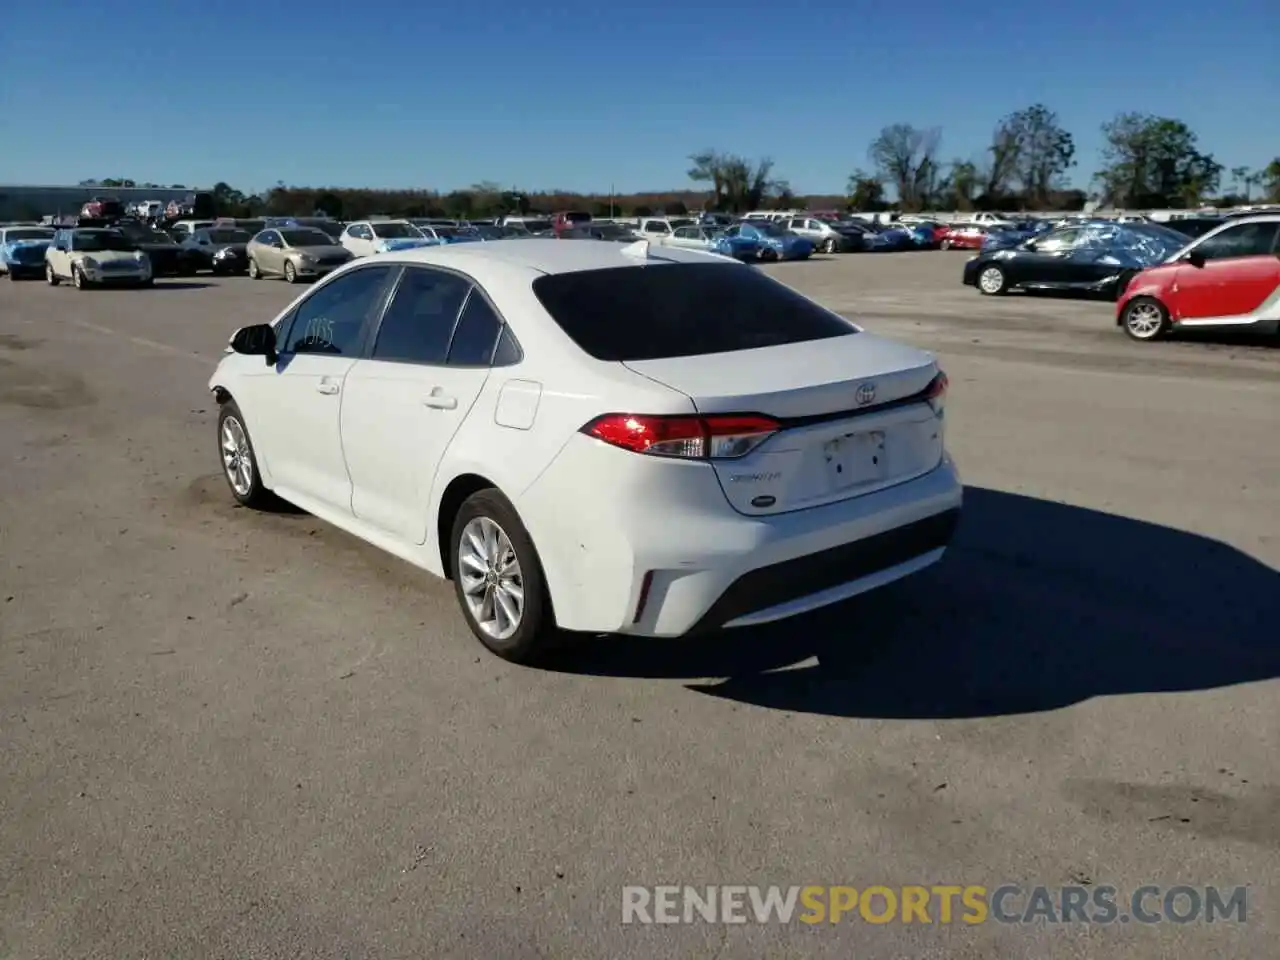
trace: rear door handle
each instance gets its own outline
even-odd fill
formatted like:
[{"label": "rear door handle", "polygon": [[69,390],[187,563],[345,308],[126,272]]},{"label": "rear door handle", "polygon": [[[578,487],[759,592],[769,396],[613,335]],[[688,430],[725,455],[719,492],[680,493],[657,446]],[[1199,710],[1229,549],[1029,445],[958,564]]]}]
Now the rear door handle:
[{"label": "rear door handle", "polygon": [[327,379],[323,379],[317,384],[316,388],[319,393],[327,395],[336,395],[339,391],[339,384]]},{"label": "rear door handle", "polygon": [[445,395],[439,388],[435,388],[432,392],[423,399],[423,404],[430,408],[447,410],[456,409],[458,403],[456,397]]}]

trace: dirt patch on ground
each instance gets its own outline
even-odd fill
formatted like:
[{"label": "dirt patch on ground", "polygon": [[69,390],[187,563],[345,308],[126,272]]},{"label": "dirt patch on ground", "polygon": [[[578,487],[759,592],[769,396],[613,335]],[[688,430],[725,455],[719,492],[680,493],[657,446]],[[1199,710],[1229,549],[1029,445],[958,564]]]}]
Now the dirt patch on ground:
[{"label": "dirt patch on ground", "polygon": [[0,359],[0,403],[35,409],[58,410],[90,406],[96,403],[96,398],[83,379],[63,372],[20,365],[10,360]]}]

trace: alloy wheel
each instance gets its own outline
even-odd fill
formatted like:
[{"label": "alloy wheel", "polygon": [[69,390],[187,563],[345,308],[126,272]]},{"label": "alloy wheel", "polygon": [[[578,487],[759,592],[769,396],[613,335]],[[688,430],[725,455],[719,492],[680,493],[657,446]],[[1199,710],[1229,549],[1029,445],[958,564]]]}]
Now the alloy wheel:
[{"label": "alloy wheel", "polygon": [[224,467],[228,480],[234,492],[241,497],[248,497],[253,487],[253,462],[247,436],[241,422],[234,416],[225,416],[221,432],[221,450]]},{"label": "alloy wheel", "polygon": [[979,277],[979,285],[983,293],[990,295],[999,293],[1003,289],[1005,282],[1003,272],[995,267],[989,267],[982,271]]},{"label": "alloy wheel", "polygon": [[479,516],[469,521],[463,529],[458,546],[458,573],[466,605],[474,621],[487,636],[499,641],[507,640],[521,627],[525,606],[524,579],[519,560],[506,532],[491,517]]},{"label": "alloy wheel", "polygon": [[1125,324],[1128,331],[1135,339],[1145,340],[1155,338],[1162,330],[1164,323],[1164,316],[1159,306],[1152,302],[1142,302],[1131,305],[1126,313]]}]

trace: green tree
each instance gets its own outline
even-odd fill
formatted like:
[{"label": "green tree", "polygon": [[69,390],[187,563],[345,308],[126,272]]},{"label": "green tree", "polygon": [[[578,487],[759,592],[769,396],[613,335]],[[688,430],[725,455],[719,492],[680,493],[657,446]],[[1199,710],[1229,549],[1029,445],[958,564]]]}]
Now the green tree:
[{"label": "green tree", "polygon": [[1263,169],[1255,173],[1256,183],[1263,188],[1266,201],[1272,203],[1280,203],[1280,157],[1276,157]]},{"label": "green tree", "polygon": [[755,161],[739,156],[709,149],[693,154],[689,158],[693,165],[687,172],[689,179],[695,182],[711,184],[715,209],[736,212],[758,209],[776,186],[771,177],[774,165],[771,159],[765,158]]},{"label": "green tree", "polygon": [[884,188],[882,183],[877,177],[859,169],[849,176],[847,189],[848,199],[848,205],[853,211],[872,212],[882,209],[884,205]]},{"label": "green tree", "polygon": [[1017,143],[1015,171],[1023,191],[1025,203],[1032,208],[1045,209],[1051,205],[1052,194],[1062,186],[1065,174],[1075,163],[1075,146],[1073,136],[1060,125],[1057,114],[1042,104],[1035,104],[1011,115],[1006,121]]},{"label": "green tree", "polygon": [[326,215],[335,219],[343,219],[344,213],[344,204],[342,198],[332,190],[322,190],[315,198],[315,208],[321,211]]},{"label": "green tree", "polygon": [[1106,143],[1103,152],[1104,167],[1095,175],[1102,188],[1104,198],[1112,203],[1135,206],[1163,206],[1179,201],[1191,206],[1218,188],[1222,169],[1211,154],[1199,152],[1196,134],[1180,120],[1126,112],[1103,124],[1102,130]]},{"label": "green tree", "polygon": [[868,156],[881,181],[890,184],[896,189],[899,207],[908,211],[920,210],[926,198],[932,193],[939,174],[936,155],[941,139],[940,129],[918,129],[906,122],[884,127],[868,149]]},{"label": "green tree", "polygon": [[1237,166],[1232,168],[1230,172],[1235,193],[1243,195],[1245,202],[1249,202],[1252,183],[1252,178],[1250,168],[1246,166]]}]

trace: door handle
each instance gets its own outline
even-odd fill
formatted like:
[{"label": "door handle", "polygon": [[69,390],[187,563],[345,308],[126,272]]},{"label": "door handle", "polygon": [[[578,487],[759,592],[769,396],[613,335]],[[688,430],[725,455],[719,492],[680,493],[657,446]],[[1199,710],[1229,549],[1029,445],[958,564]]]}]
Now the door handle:
[{"label": "door handle", "polygon": [[339,391],[339,384],[323,378],[317,385],[316,389],[319,393],[327,395],[336,395]]},{"label": "door handle", "polygon": [[423,404],[429,408],[447,410],[456,409],[458,404],[456,397],[444,395],[438,387],[423,399]]}]

